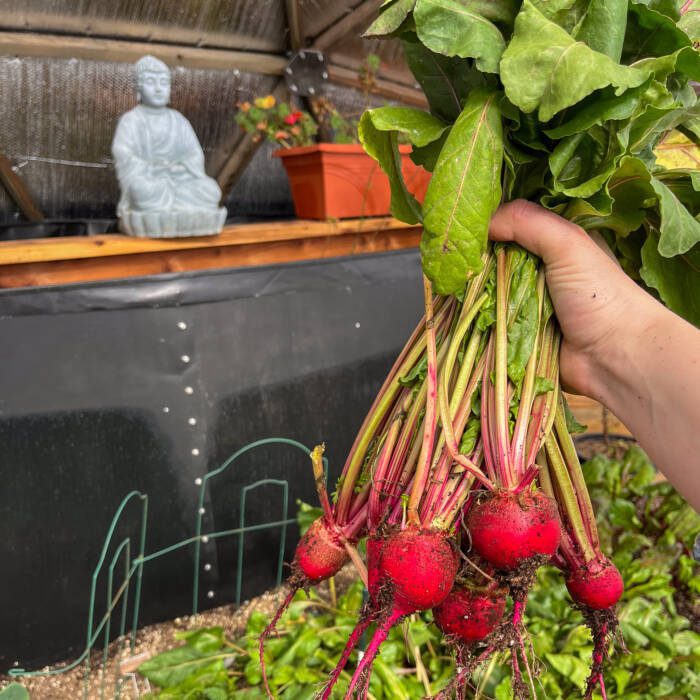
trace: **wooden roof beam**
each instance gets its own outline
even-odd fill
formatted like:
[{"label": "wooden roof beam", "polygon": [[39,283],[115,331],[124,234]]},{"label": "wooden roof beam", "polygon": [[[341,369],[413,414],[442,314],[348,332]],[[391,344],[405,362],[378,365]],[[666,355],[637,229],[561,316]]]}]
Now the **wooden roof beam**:
[{"label": "wooden roof beam", "polygon": [[287,64],[287,58],[278,54],[205,48],[150,42],[117,40],[101,38],[0,31],[0,55],[50,57],[133,63],[146,53],[150,53],[171,66],[204,69],[233,70],[272,75],[281,75]]},{"label": "wooden roof beam", "polygon": [[[369,93],[423,108],[427,108],[427,101],[423,92],[400,83],[383,79],[376,79]],[[328,68],[330,82],[358,89],[363,89],[357,71],[332,64]]]},{"label": "wooden roof beam", "polygon": [[378,10],[382,4],[382,0],[364,0],[346,15],[326,29],[314,39],[311,48],[325,51],[342,39],[359,28],[364,25],[368,25],[375,16]]}]

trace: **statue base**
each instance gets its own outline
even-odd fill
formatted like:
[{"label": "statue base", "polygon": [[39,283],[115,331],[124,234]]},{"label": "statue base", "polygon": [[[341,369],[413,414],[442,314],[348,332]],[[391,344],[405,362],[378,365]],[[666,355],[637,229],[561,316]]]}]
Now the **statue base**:
[{"label": "statue base", "polygon": [[228,212],[225,207],[215,209],[176,211],[169,210],[145,212],[127,211],[119,212],[119,230],[127,235],[146,238],[184,237],[211,235],[220,234]]}]

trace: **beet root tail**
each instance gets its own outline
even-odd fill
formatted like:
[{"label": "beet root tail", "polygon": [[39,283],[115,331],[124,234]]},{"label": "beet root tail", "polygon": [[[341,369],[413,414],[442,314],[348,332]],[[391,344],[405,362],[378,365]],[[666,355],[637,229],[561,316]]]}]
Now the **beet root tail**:
[{"label": "beet root tail", "polygon": [[405,616],[405,612],[393,611],[381,620],[360,662],[357,666],[351,680],[346,694],[346,698],[351,698],[361,680],[368,682],[372,664],[379,652],[380,646],[387,637],[391,629]]},{"label": "beet root tail", "polygon": [[269,686],[266,670],[266,666],[264,656],[264,646],[267,639],[275,630],[278,622],[291,603],[299,588],[298,586],[292,586],[272,618],[270,622],[260,636],[258,648],[263,684],[268,698],[274,700],[274,697]]},{"label": "beet root tail", "polygon": [[609,610],[593,611],[588,615],[587,621],[590,628],[594,643],[590,673],[587,681],[584,699],[591,700],[595,690],[599,687],[603,700],[607,698],[604,680],[603,671],[607,655],[608,638],[614,631],[616,624],[616,619],[613,612]]},{"label": "beet root tail", "polygon": [[376,619],[377,615],[376,611],[372,609],[366,609],[361,615],[358,623],[349,637],[344,649],[336,666],[330,675],[321,695],[319,700],[328,700],[336,683],[346,664],[352,652],[360,641],[360,639],[370,624]]}]

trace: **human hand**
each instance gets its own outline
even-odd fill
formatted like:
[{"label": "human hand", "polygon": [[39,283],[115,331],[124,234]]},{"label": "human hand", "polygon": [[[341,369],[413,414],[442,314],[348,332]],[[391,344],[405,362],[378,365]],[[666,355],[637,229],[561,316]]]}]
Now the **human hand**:
[{"label": "human hand", "polygon": [[491,221],[490,235],[493,240],[515,242],[541,258],[544,262],[547,284],[563,334],[560,356],[561,383],[570,391],[597,397],[600,393],[598,386],[605,373],[604,361],[612,354],[619,355],[619,344],[628,341],[631,345],[645,332],[647,324],[652,323],[660,306],[623,272],[602,239],[597,243],[580,227],[528,200],[515,200],[500,207]]}]

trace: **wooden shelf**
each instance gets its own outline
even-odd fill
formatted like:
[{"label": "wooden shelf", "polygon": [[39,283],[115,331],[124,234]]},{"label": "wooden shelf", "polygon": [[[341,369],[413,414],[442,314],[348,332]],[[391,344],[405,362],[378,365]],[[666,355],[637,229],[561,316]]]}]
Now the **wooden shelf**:
[{"label": "wooden shelf", "polygon": [[143,239],[114,234],[85,237],[71,237],[0,242],[0,288],[13,288],[63,284],[177,272],[232,267],[246,267],[418,247],[421,229],[387,217],[331,221],[292,220],[226,226],[219,236],[160,239]]}]

